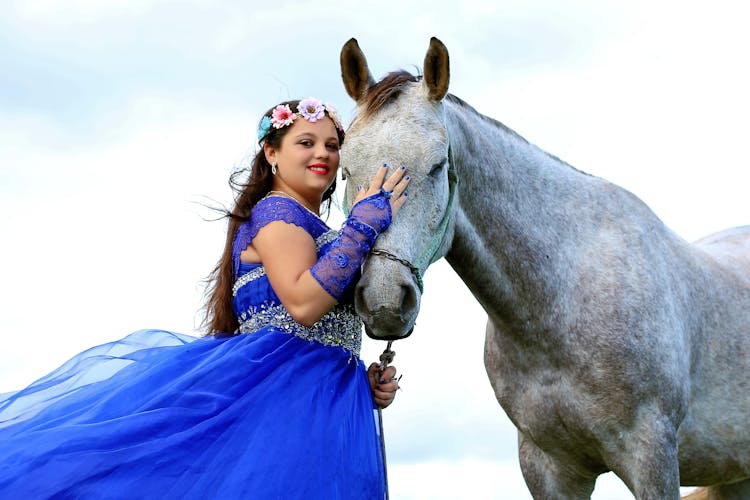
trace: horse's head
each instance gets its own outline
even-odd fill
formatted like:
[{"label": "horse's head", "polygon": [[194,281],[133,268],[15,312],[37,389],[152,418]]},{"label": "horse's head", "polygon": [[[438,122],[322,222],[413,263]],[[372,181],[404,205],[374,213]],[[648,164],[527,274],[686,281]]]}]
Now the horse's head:
[{"label": "horse's head", "polygon": [[341,53],[342,78],[348,94],[357,102],[357,115],[348,130],[341,161],[344,175],[347,179],[347,200],[354,200],[357,185],[368,185],[378,167],[386,162],[392,169],[404,164],[411,179],[408,190],[409,198],[385,233],[379,237],[372,254],[366,263],[355,293],[356,307],[370,337],[381,339],[394,339],[406,337],[411,333],[419,310],[422,291],[422,275],[428,266],[447,252],[453,232],[450,209],[455,191],[455,174],[449,166],[449,144],[443,100],[447,93],[449,78],[448,51],[438,39],[432,38],[424,63],[424,75],[420,78],[405,72],[392,73],[376,84],[373,80],[365,58],[355,39],[346,42]]}]

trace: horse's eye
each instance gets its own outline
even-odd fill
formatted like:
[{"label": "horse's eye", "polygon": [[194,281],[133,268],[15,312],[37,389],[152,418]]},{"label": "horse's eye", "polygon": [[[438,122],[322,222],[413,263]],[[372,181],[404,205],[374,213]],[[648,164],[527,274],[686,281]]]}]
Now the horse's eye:
[{"label": "horse's eye", "polygon": [[428,175],[432,176],[436,176],[440,173],[447,162],[447,158],[444,158],[438,163],[433,164],[430,170]]}]

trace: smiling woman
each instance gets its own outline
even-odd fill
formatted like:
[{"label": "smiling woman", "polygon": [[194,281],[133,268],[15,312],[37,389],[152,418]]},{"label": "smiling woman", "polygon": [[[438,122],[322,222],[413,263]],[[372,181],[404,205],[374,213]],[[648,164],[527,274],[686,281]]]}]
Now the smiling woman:
[{"label": "smiling woman", "polygon": [[365,366],[360,359],[361,323],[354,313],[351,293],[364,258],[404,202],[408,177],[402,167],[391,174],[382,166],[366,189],[361,189],[341,231],[330,230],[318,214],[334,190],[344,132],[334,108],[313,98],[282,103],[265,113],[259,125],[259,148],[251,168],[233,177],[237,198],[227,216],[229,225],[224,253],[210,276],[205,324],[208,335],[198,339],[165,331],[143,330],[118,341],[89,349],[22,391],[0,396],[0,489],[5,497],[62,498],[101,497],[102,492],[121,492],[138,483],[141,498],[383,498],[385,487],[384,463],[373,410],[391,405],[398,387],[394,367]]},{"label": "smiling woman", "polygon": [[[335,176],[339,160],[339,149],[340,145],[339,134],[343,134],[337,121],[318,118],[318,114],[313,114],[315,104],[310,105],[308,100],[308,108],[304,107],[305,100],[300,105],[300,109],[307,111],[312,107],[313,113],[307,113],[308,118],[296,121],[277,147],[268,143],[264,147],[264,154],[274,168],[273,189],[296,196],[310,210],[320,203],[320,193],[329,198],[335,188]],[[277,169],[276,164],[285,166]]]}]

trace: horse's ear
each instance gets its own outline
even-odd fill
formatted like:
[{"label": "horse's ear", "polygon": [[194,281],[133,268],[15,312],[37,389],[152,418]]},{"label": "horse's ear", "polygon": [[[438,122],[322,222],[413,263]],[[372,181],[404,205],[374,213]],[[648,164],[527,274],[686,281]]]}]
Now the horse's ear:
[{"label": "horse's ear", "polygon": [[424,62],[424,67],[423,84],[426,88],[430,99],[437,102],[443,99],[447,93],[448,89],[450,76],[449,57],[447,49],[441,41],[432,36],[430,43]]},{"label": "horse's ear", "polygon": [[351,38],[343,47],[341,52],[340,59],[342,79],[346,90],[349,96],[356,101],[359,101],[365,94],[370,86],[376,84],[370,73],[365,57],[358,44],[356,38]]}]

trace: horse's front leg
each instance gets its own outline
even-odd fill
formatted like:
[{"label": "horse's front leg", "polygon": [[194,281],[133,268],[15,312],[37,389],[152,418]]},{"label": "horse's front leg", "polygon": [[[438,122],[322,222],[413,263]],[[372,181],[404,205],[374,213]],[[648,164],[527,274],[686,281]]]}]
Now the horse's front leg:
[{"label": "horse's front leg", "polygon": [[523,434],[520,430],[518,434],[520,463],[525,482],[535,500],[570,500],[589,499],[594,489],[596,476],[584,475],[568,465],[560,463],[551,457]]},{"label": "horse's front leg", "polygon": [[629,430],[620,433],[615,446],[611,443],[603,443],[610,451],[607,462],[613,472],[623,480],[638,500],[680,499],[679,482],[679,467],[675,426],[666,415],[662,415],[657,409],[645,405],[639,409],[639,418],[629,426]]}]

